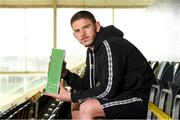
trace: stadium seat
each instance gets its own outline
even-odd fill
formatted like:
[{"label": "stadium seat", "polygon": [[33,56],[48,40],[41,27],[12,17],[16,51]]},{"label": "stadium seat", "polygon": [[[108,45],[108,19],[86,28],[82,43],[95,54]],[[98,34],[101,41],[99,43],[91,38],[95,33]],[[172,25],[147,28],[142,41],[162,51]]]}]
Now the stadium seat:
[{"label": "stadium seat", "polygon": [[153,85],[151,89],[150,96],[150,97],[149,101],[154,103],[158,105],[159,99],[160,89],[160,85],[162,78],[163,73],[165,69],[169,66],[169,62],[167,61],[163,61],[162,63],[161,61],[154,71],[155,77],[156,75],[157,84]]},{"label": "stadium seat", "polygon": [[150,61],[149,63],[151,67],[153,70],[154,72],[156,68],[159,64],[159,62],[157,61]]},{"label": "stadium seat", "polygon": [[172,109],[174,102],[175,97],[177,93],[177,88],[178,88],[175,84],[176,74],[177,70],[178,72],[180,68],[179,63],[174,63],[174,62],[170,64],[163,73],[162,78],[160,85],[160,92],[159,107],[164,110],[164,111],[170,115],[172,114]]},{"label": "stadium seat", "polygon": [[180,71],[178,71],[174,78],[174,83],[172,87],[172,93],[174,98],[172,99],[174,99],[172,113],[172,118],[175,119],[180,119],[180,112],[179,114],[180,110]]},{"label": "stadium seat", "polygon": [[48,119],[49,120],[54,120],[56,116],[56,114],[52,114]]},{"label": "stadium seat", "polygon": [[179,120],[180,118],[180,94],[178,94],[177,96],[176,94],[175,101],[173,107],[172,119],[175,120]]},{"label": "stadium seat", "polygon": [[[162,77],[162,75],[165,69],[169,66],[169,62],[167,61],[161,61],[163,62],[158,62],[158,66],[154,69],[154,73],[156,77],[157,83],[157,84],[152,85],[150,93],[149,102],[151,102],[157,105],[158,105],[159,101],[160,89],[160,85]],[[151,112],[151,111],[148,110],[147,119],[155,119],[155,115],[154,117],[152,113]]]}]

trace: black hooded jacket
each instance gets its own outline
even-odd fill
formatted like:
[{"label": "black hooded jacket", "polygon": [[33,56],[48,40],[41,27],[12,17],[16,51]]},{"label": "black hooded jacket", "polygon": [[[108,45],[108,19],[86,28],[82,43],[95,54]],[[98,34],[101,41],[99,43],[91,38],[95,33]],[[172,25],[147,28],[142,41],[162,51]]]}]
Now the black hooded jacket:
[{"label": "black hooded jacket", "polygon": [[119,30],[113,26],[108,26],[106,27],[101,27],[100,32],[98,33],[94,43],[94,50],[87,48],[86,66],[85,71],[83,78],[81,78],[77,75],[69,71],[65,79],[70,86],[75,89],[80,91],[75,93],[71,93],[71,97],[73,102],[81,101],[85,100],[89,98],[104,99],[111,99],[122,93],[127,92],[132,92],[135,96],[140,97],[146,104],[149,99],[149,93],[151,86],[155,81],[155,77],[153,72],[147,61],[140,51],[132,44],[130,42],[123,38],[123,33]]}]

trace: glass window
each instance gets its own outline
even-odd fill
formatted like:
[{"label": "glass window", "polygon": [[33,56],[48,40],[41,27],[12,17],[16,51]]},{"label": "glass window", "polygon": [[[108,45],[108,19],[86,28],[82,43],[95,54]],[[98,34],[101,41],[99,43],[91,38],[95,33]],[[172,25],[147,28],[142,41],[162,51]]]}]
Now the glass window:
[{"label": "glass window", "polygon": [[[52,9],[18,9],[12,8],[14,9],[0,9],[0,34],[1,32],[0,39],[1,42],[0,47],[0,105],[0,113],[8,108],[7,105],[14,101],[16,103],[11,104],[17,104],[17,102],[22,100],[15,101],[14,100],[20,97],[27,97],[26,94],[30,95],[29,94],[30,91],[34,91],[42,86],[46,83],[47,77],[46,73],[48,69],[48,65],[49,59],[53,45],[53,14]],[[26,74],[27,71],[32,74]]]},{"label": "glass window", "polygon": [[53,22],[52,9],[1,9],[0,12],[0,31],[1,35],[0,37],[1,41],[0,48],[0,71],[38,71],[47,70],[47,64],[49,60],[49,56],[52,48],[53,46]]}]

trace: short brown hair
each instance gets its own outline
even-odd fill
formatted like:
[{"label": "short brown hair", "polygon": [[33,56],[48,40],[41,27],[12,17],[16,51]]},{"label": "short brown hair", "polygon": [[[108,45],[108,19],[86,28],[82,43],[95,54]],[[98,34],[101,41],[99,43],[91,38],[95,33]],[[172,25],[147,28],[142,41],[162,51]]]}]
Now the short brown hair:
[{"label": "short brown hair", "polygon": [[93,14],[92,13],[88,11],[83,10],[81,11],[80,11],[74,14],[71,19],[70,24],[72,25],[74,21],[78,20],[83,18],[91,20],[92,23],[96,23],[96,20]]}]

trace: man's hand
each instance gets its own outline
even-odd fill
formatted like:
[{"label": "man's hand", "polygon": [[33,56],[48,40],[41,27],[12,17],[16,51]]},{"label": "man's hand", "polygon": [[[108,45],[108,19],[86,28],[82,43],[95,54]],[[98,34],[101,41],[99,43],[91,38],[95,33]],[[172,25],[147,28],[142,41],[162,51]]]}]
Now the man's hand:
[{"label": "man's hand", "polygon": [[60,83],[60,87],[59,85],[60,89],[60,90],[59,94],[55,95],[56,94],[46,93],[45,94],[45,95],[50,96],[57,99],[68,102],[72,101],[71,100],[71,93],[65,89],[61,82]]}]

